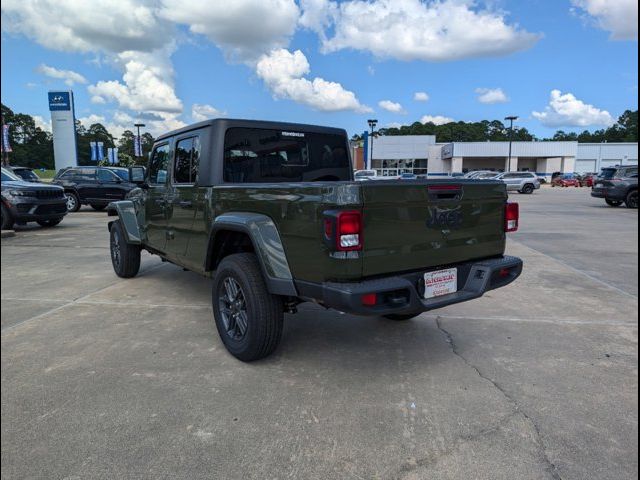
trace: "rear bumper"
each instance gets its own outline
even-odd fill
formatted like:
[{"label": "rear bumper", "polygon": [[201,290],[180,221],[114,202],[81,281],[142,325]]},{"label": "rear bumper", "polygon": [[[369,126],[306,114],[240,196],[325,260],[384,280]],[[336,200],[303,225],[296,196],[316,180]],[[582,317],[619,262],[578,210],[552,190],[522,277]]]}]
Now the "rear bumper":
[{"label": "rear bumper", "polygon": [[[352,283],[344,283],[328,282],[321,284],[297,281],[296,286],[301,297],[315,300],[330,308],[349,313],[364,315],[376,315],[414,313],[422,312],[481,297],[485,292],[508,285],[522,273],[523,261],[517,257],[505,256],[479,261],[445,266],[436,269],[456,267],[458,271],[458,292],[429,299],[424,299],[424,271]],[[376,293],[378,301],[375,306],[365,306],[362,302],[362,295]]]},{"label": "rear bumper", "polygon": [[626,198],[626,189],[613,187],[594,187],[591,192],[591,196],[597,198],[604,198],[614,200],[624,201]]}]

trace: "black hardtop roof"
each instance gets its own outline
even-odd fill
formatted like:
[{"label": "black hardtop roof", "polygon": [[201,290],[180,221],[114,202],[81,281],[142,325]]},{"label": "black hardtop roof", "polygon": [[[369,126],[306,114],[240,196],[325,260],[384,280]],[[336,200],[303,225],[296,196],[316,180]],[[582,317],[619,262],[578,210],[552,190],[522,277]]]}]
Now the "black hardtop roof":
[{"label": "black hardtop roof", "polygon": [[301,132],[347,135],[344,129],[316,125],[269,121],[240,119],[219,118],[215,119],[207,120],[192,124],[185,127],[168,132],[157,137],[155,142],[195,130],[211,126],[215,128],[225,129],[230,128],[251,128],[279,130],[289,130]]}]

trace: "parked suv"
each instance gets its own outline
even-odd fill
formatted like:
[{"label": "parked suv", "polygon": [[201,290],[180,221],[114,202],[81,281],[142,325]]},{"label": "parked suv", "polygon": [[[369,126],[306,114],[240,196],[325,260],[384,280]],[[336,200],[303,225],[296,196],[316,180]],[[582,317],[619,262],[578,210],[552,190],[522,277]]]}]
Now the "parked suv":
[{"label": "parked suv", "polygon": [[110,202],[124,199],[129,191],[137,186],[130,182],[128,169],[115,167],[100,167],[83,166],[65,169],[57,173],[52,182],[64,188],[68,212],[78,211],[81,205],[89,205],[96,210],[103,210]]},{"label": "parked suv", "polygon": [[61,187],[39,183],[26,182],[9,170],[2,167],[1,172],[1,230],[11,229],[14,223],[21,224],[34,221],[44,227],[51,227],[60,223],[67,212],[64,191]]},{"label": "parked suv", "polygon": [[638,166],[617,166],[616,167],[604,168],[595,180],[595,183],[592,189],[591,196],[598,198],[604,198],[606,203],[611,206],[617,207],[625,203],[628,208],[638,209]]},{"label": "parked suv", "polygon": [[535,190],[540,188],[540,182],[538,176],[532,172],[505,172],[495,177],[496,179],[504,182],[507,187],[507,191],[517,191],[523,194],[532,194]]}]

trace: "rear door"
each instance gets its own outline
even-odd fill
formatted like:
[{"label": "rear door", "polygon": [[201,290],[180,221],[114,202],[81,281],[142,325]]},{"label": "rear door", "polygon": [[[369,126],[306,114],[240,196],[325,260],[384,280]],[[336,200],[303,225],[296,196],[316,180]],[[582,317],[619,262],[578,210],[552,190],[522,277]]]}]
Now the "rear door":
[{"label": "rear door", "polygon": [[168,223],[167,240],[167,251],[170,255],[179,259],[186,265],[191,264],[186,257],[190,240],[195,234],[194,229],[194,222],[197,212],[202,213],[204,196],[196,185],[200,156],[200,135],[191,133],[175,140],[175,151],[172,168],[171,186],[167,195],[167,219]]},{"label": "rear door", "polygon": [[507,190],[517,190],[520,188],[522,181],[522,174],[513,172],[515,173],[506,173],[502,176],[502,180],[507,186]]},{"label": "rear door", "polygon": [[79,167],[76,172],[73,178],[75,183],[75,187],[81,201],[82,202],[87,202],[98,197],[98,185],[96,177],[96,167]]},{"label": "rear door", "polygon": [[430,181],[400,182],[362,182],[364,231],[363,273],[366,277],[428,268],[499,255],[503,254],[505,245],[504,220],[504,206],[507,198],[504,184],[498,181],[483,181],[467,180],[448,182],[434,180]]},{"label": "rear door", "polygon": [[167,196],[169,188],[169,176],[171,143],[167,141],[154,146],[149,163],[148,181],[149,187],[145,204],[145,211],[147,231],[147,243],[153,248],[163,253],[166,251],[167,219],[168,201]]}]

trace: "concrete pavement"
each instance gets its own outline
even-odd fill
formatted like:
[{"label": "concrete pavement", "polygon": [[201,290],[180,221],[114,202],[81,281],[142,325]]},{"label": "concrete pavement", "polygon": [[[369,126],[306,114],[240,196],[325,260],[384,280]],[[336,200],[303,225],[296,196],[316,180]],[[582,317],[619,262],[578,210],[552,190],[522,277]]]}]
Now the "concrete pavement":
[{"label": "concrete pavement", "polygon": [[[81,210],[53,229],[18,228],[16,237],[2,240],[2,478],[198,478],[421,479],[425,478],[532,479],[636,478],[638,469],[637,350],[637,211],[604,208],[584,190],[546,189],[531,196],[513,196],[522,206],[523,227],[509,242],[509,252],[525,259],[525,273],[515,284],[470,302],[427,313],[409,323],[349,316],[307,305],[301,306],[299,314],[287,316],[282,345],[272,358],[245,365],[225,352],[211,318],[209,281],[145,254],[141,275],[127,281],[114,276],[109,260],[105,214]],[[604,233],[614,246],[597,240]]]}]

